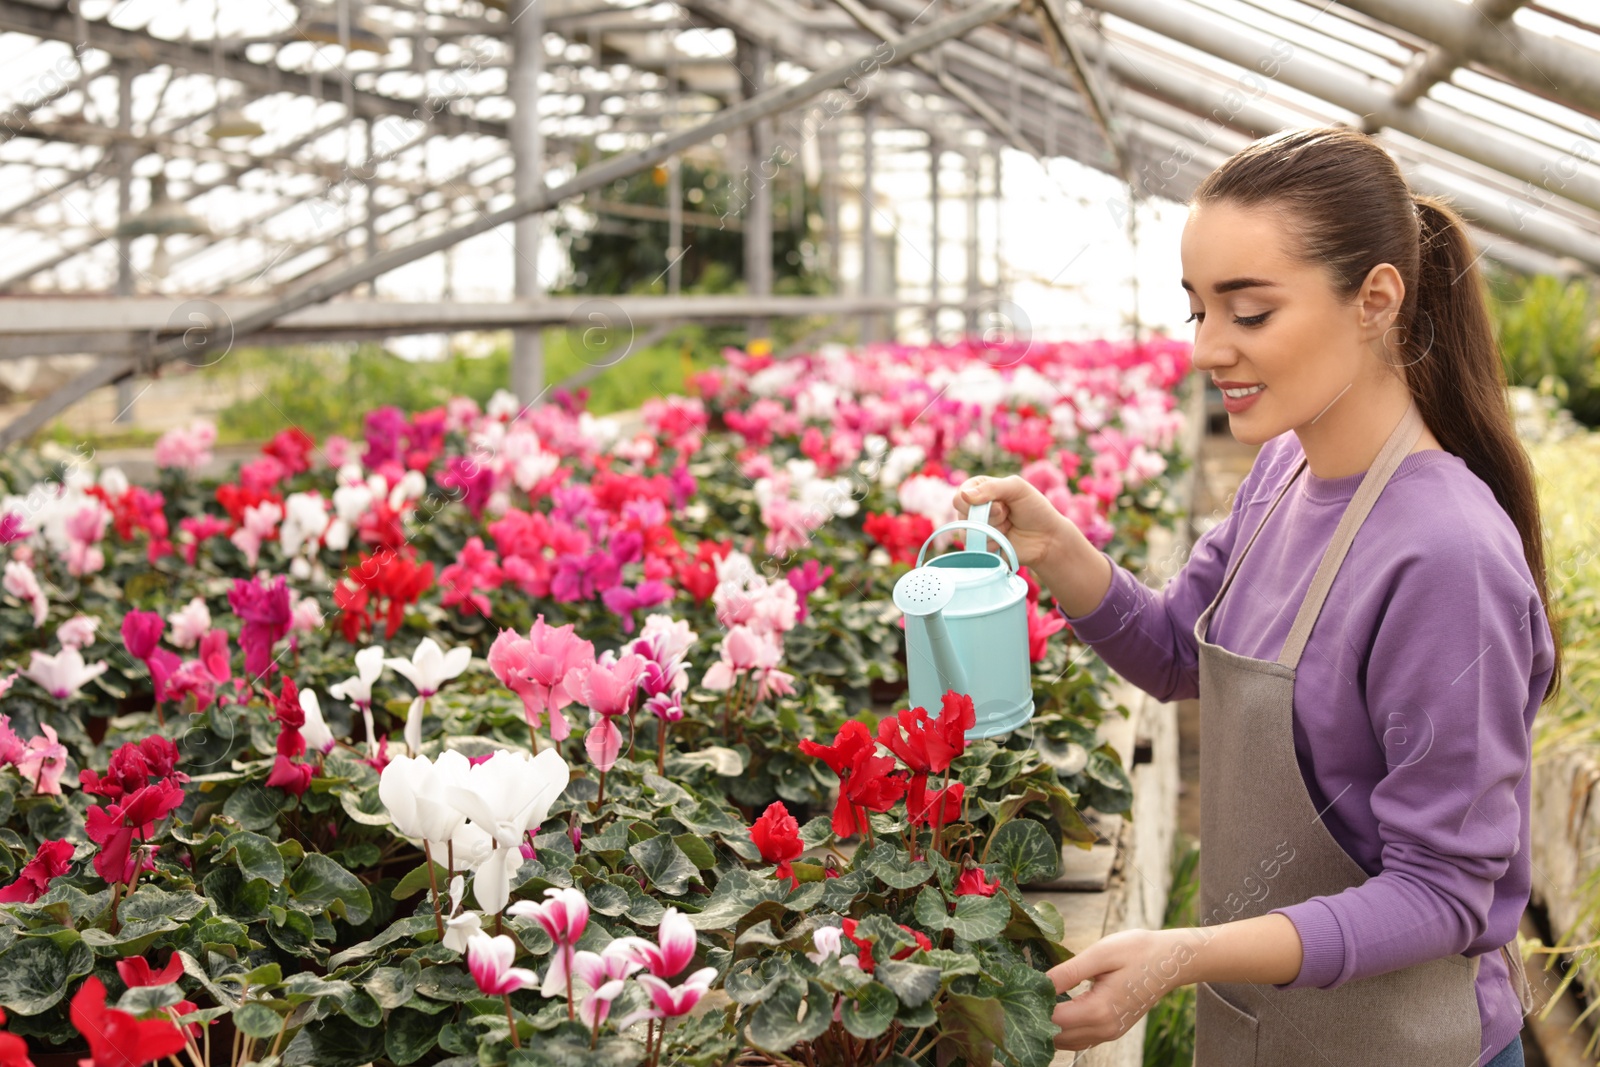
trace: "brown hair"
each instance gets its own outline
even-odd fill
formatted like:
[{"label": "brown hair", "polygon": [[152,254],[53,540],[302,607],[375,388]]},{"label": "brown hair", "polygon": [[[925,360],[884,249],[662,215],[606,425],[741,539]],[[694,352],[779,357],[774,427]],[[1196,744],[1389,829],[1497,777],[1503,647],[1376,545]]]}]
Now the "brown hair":
[{"label": "brown hair", "polygon": [[1324,266],[1342,300],[1353,300],[1373,267],[1386,262],[1395,266],[1405,284],[1405,298],[1396,324],[1403,331],[1401,372],[1426,424],[1444,448],[1458,457],[1487,485],[1518,530],[1555,645],[1555,666],[1543,699],[1558,693],[1562,672],[1561,628],[1549,596],[1541,519],[1532,465],[1515,432],[1506,391],[1507,381],[1488,311],[1483,283],[1460,216],[1443,199],[1412,193],[1393,158],[1372,138],[1352,128],[1328,127],[1285,131],[1253,143],[1224,162],[1199,185],[1190,202],[1223,201],[1276,208],[1297,234],[1300,256]]}]

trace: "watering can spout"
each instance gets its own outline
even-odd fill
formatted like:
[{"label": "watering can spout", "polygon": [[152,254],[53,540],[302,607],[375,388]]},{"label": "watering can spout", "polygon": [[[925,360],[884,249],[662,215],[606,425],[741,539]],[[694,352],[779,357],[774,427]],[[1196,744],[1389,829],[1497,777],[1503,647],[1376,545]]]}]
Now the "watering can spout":
[{"label": "watering can spout", "polygon": [[948,628],[940,611],[921,618],[926,631],[941,695],[952,690],[964,694],[969,692],[968,682],[964,668],[956,653]]}]

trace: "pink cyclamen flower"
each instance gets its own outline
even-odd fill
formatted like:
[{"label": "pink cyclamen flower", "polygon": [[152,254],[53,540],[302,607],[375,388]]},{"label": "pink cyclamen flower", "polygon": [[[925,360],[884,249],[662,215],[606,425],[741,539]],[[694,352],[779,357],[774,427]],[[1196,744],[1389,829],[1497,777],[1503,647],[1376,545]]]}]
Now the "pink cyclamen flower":
[{"label": "pink cyclamen flower", "polygon": [[651,1005],[636,1011],[618,1021],[619,1028],[624,1029],[642,1019],[659,1019],[682,1016],[692,1011],[707,992],[717,973],[715,967],[705,967],[694,972],[681,984],[674,986],[648,973],[638,976],[637,981],[650,995]]},{"label": "pink cyclamen flower", "polygon": [[471,935],[467,940],[467,960],[468,968],[481,991],[487,996],[501,996],[535,986],[539,980],[532,970],[512,966],[517,950],[516,944],[510,937],[503,935],[493,936],[480,932]]},{"label": "pink cyclamen flower", "polygon": [[621,733],[610,716],[602,716],[588,731],[584,739],[585,749],[596,769],[606,773],[614,767],[620,755],[621,743]]},{"label": "pink cyclamen flower", "polygon": [[663,723],[675,723],[683,720],[685,712],[679,696],[669,692],[664,692],[651,697],[645,702],[644,707]]},{"label": "pink cyclamen flower", "polygon": [[174,646],[183,649],[193,649],[210,629],[212,621],[208,607],[204,599],[198,596],[193,598],[182,608],[168,615],[167,620],[171,627],[169,639]]},{"label": "pink cyclamen flower", "polygon": [[217,438],[217,429],[214,424],[204,420],[195,420],[188,428],[176,427],[163,434],[154,445],[154,460],[158,467],[197,471],[213,458],[210,450]]},{"label": "pink cyclamen flower", "polygon": [[31,653],[30,665],[22,673],[46,690],[58,700],[67,700],[75,696],[84,684],[103,673],[108,667],[104,660],[87,666],[80,651],[74,647],[66,647],[60,652],[52,656],[35,649]]},{"label": "pink cyclamen flower", "polygon": [[548,997],[566,989],[576,942],[586,929],[589,917],[589,905],[582,892],[575,888],[551,888],[545,890],[546,901],[517,901],[506,912],[515,917],[534,920],[556,944],[556,951],[552,953],[551,963],[541,987],[541,995]]},{"label": "pink cyclamen flower", "polygon": [[48,614],[48,601],[31,566],[28,563],[13,559],[5,564],[3,581],[0,582],[5,591],[30,605],[35,626],[41,626]]},{"label": "pink cyclamen flower", "polygon": [[617,942],[613,941],[599,954],[584,949],[575,953],[571,965],[575,988],[584,991],[584,997],[577,1009],[578,1017],[591,1029],[607,1018],[612,1004],[623,991],[625,980],[643,966],[626,952],[616,948]]},{"label": "pink cyclamen flower", "polygon": [[72,646],[80,649],[94,643],[99,620],[90,616],[79,614],[61,624],[57,630],[57,637],[63,647]]},{"label": "pink cyclamen flower", "polygon": [[594,664],[576,669],[568,673],[564,681],[565,688],[580,702],[599,715],[608,717],[624,714],[629,710],[645,668],[645,659],[630,651],[619,657],[607,650]]},{"label": "pink cyclamen flower", "polygon": [[59,795],[61,791],[59,782],[65,767],[67,756],[66,747],[59,741],[55,730],[49,724],[42,724],[42,735],[30,739],[24,753],[16,764],[19,773],[34,786],[34,794],[39,795]]},{"label": "pink cyclamen flower", "polygon": [[574,670],[594,664],[595,656],[592,643],[579,637],[573,624],[556,627],[548,625],[541,614],[530,629],[529,638],[532,648],[524,674],[529,684],[527,693],[519,692],[523,699],[525,714],[536,728],[539,724],[539,711],[549,711],[552,738],[560,742],[570,735],[570,726],[560,711],[579,697],[567,684],[566,679]]},{"label": "pink cyclamen flower", "polygon": [[702,687],[719,691],[731,689],[739,673],[767,666],[775,666],[781,656],[780,650],[771,636],[758,633],[750,627],[741,624],[730,627],[722,642],[719,660],[708,669],[702,681]]},{"label": "pink cyclamen flower", "polygon": [[670,978],[680,973],[692,961],[696,948],[696,937],[694,928],[688,917],[671,906],[667,906],[659,926],[657,943],[653,943],[641,937],[629,936],[617,939],[625,947],[618,950],[627,952],[650,971],[651,975],[661,979]]}]

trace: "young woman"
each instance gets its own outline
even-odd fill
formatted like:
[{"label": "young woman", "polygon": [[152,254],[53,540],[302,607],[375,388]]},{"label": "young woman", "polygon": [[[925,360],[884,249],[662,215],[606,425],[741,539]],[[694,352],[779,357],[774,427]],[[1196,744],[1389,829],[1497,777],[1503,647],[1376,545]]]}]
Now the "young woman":
[{"label": "young woman", "polygon": [[1197,1067],[1399,1064],[1411,1067],[1523,1064],[1519,1033],[1528,998],[1514,939],[1530,891],[1529,778],[1532,718],[1561,678],[1532,470],[1511,426],[1502,371],[1472,253],[1458,216],[1441,201],[1411,193],[1392,158],[1370,138],[1349,129],[1292,130],[1254,144],[1224,163],[1196,190],[1182,240],[1183,281],[1195,324],[1194,363],[1223,389],[1234,437],[1262,447],[1227,516],[1199,538],[1185,567],[1157,594],[1109,559],[1022,477],[970,479],[958,491],[956,509],[992,501],[991,519],[1053,595],[1076,633],[1113,668],[1160,700],[1200,699],[1200,927],[1118,933],[1092,944],[1050,973],[1061,992],[1092,985],[1056,1008],[1057,1047],[1080,1050],[1121,1035],[1174,986],[1197,985]]}]

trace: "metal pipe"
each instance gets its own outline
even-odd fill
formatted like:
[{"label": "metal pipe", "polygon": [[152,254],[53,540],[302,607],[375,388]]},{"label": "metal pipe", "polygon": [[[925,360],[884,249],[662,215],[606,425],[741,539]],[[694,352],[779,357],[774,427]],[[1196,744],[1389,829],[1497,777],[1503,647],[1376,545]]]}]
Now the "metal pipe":
[{"label": "metal pipe", "polygon": [[[584,170],[556,188],[546,187],[473,221],[406,246],[390,250],[329,278],[293,291],[264,309],[234,319],[228,326],[235,336],[260,331],[286,314],[326,300],[359,284],[528,214],[547,210],[556,203],[638,171],[689,147],[840,86],[849,80],[867,77],[1017,9],[1022,0],[989,0],[899,39],[827,67],[800,82],[767,91],[755,99],[726,110],[688,130],[660,139],[645,149],[611,158]],[[0,447],[28,436],[93,389],[121,380],[134,371],[161,365],[188,352],[186,337],[107,359],[45,397],[0,430]]]}]

